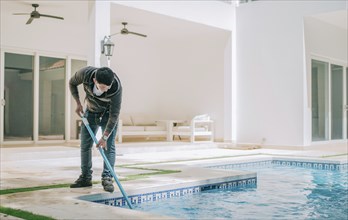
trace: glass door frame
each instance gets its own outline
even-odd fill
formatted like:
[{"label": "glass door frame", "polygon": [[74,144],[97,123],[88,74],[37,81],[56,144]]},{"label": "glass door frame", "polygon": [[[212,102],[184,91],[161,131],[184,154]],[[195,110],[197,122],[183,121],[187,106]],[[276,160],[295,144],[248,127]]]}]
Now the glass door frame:
[{"label": "glass door frame", "polygon": [[[331,137],[331,118],[332,114],[331,103],[331,73],[332,71],[331,66],[332,64],[342,66],[343,68],[343,101],[343,108],[348,105],[347,100],[347,92],[348,87],[347,82],[348,72],[347,74],[348,63],[345,62],[341,60],[330,58],[312,54],[310,60],[310,71],[312,71],[312,61],[315,60],[323,62],[326,62],[328,65],[328,100],[328,128],[327,126],[328,132],[328,140],[322,141],[313,141],[312,132],[310,132],[311,136],[311,143],[313,144],[331,142],[338,142],[345,141],[348,139],[347,134],[347,128],[348,120],[347,115],[345,110],[343,109],[342,113],[343,127],[343,135],[342,139],[332,140]],[[312,115],[310,116],[311,120],[311,125],[312,123]],[[312,94],[310,98],[312,101]]]},{"label": "glass door frame", "polygon": [[[71,120],[71,97],[69,89],[69,82],[70,78],[73,73],[71,73],[71,64],[72,60],[80,60],[87,61],[87,58],[85,57],[70,55],[64,55],[57,53],[50,53],[38,51],[32,51],[16,49],[8,48],[1,48],[0,55],[0,110],[0,147],[4,144],[8,145],[25,144],[30,144],[41,143],[45,144],[54,143],[63,143],[71,141],[71,130],[70,126]],[[33,77],[33,141],[4,141],[4,106],[3,104],[5,101],[4,93],[5,85],[4,81],[5,77],[5,53],[11,53],[23,55],[28,55],[33,56],[34,61],[33,70],[34,68]],[[52,57],[56,58],[65,59],[65,89],[64,94],[66,98],[65,101],[65,136],[64,140],[39,140],[39,71],[39,60],[40,56]]]},{"label": "glass door frame", "polygon": [[[65,56],[60,56],[55,54],[45,53],[36,53],[35,55],[34,62],[34,93],[34,97],[36,97],[36,102],[34,101],[35,106],[34,109],[37,108],[37,111],[34,111],[34,123],[34,129],[36,126],[37,130],[36,129],[34,133],[34,142],[37,143],[63,143],[67,140],[66,135],[66,131],[67,125],[65,124],[64,129],[65,129],[64,133],[64,137],[63,140],[59,139],[55,140],[40,140],[39,138],[40,130],[39,132],[40,127],[39,124],[40,120],[39,115],[40,110],[39,107],[39,100],[40,93],[39,95],[40,87],[40,57],[47,57],[51,58],[64,59],[65,61],[65,89],[64,94],[66,98],[68,98],[67,91],[68,84],[67,83],[67,78],[71,78],[68,76],[67,69],[67,57]],[[66,108],[67,103],[65,99],[65,123],[66,123],[67,114],[66,110]],[[35,91],[36,88],[37,91]]]},{"label": "glass door frame", "polygon": [[345,91],[343,94],[343,104],[344,108],[343,113],[343,139],[348,140],[348,119],[347,115],[348,111],[348,103],[347,99],[348,89],[348,65],[347,63],[344,67],[343,65],[343,91]]},{"label": "glass door frame", "polygon": [[35,135],[35,113],[38,109],[35,108],[35,101],[36,97],[34,96],[35,86],[34,82],[35,78],[34,74],[35,70],[34,64],[33,65],[34,70],[33,75],[33,129],[33,140],[21,141],[4,141],[4,122],[5,120],[4,111],[6,103],[5,96],[4,91],[5,93],[5,53],[9,53],[23,55],[33,56],[34,63],[35,63],[35,53],[31,51],[25,50],[20,50],[16,49],[16,50],[9,48],[0,48],[2,49],[0,53],[0,89],[0,147],[4,144],[32,144],[36,141],[34,141]]}]

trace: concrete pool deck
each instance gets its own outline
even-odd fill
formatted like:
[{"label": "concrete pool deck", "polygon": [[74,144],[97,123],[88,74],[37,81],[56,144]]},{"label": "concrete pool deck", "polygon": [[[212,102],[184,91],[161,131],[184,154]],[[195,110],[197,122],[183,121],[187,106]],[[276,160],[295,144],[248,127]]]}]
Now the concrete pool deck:
[{"label": "concrete pool deck", "polygon": [[[302,148],[289,148],[290,150],[265,148],[255,149],[231,148],[227,145],[215,143],[192,144],[185,142],[175,142],[171,143],[161,142],[146,142],[144,143],[129,143],[117,144],[116,172],[121,180],[132,175],[150,173],[155,169],[160,170],[180,170],[181,172],[158,175],[151,175],[141,179],[122,181],[122,185],[127,193],[150,188],[160,188],[166,185],[175,184],[184,184],[209,178],[221,178],[242,174],[237,171],[221,171],[202,168],[202,165],[228,163],[273,157],[288,157],[326,160],[347,162],[348,144],[344,143],[321,145]],[[1,190],[62,184],[69,184],[75,181],[80,173],[80,156],[78,144],[69,145],[31,146],[11,146],[1,147],[1,171],[0,186]],[[67,187],[8,194],[0,196],[0,206],[23,210],[57,219],[173,219],[173,217],[159,216],[125,208],[113,207],[77,199],[77,197],[88,195],[100,194],[111,195],[102,190],[101,184],[98,183],[89,188],[71,189]],[[102,158],[97,150],[93,151],[93,181],[100,181]],[[10,216],[0,215],[1,219],[17,219]],[[115,193],[119,193],[115,183]],[[145,168],[146,170],[137,168]]]}]

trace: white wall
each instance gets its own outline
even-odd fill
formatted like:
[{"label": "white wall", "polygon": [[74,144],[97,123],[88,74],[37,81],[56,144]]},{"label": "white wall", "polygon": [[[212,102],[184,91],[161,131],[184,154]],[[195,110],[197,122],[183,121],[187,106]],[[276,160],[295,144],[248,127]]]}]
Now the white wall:
[{"label": "white wall", "polygon": [[152,41],[151,38],[140,38],[136,36],[122,36],[117,39],[114,54],[111,60],[111,68],[114,69],[119,76],[123,85],[123,93],[122,112],[127,113],[142,113],[153,115],[159,119],[184,119],[188,120],[195,115],[206,113],[210,114],[216,123],[216,138],[222,140],[223,138],[224,114],[224,49],[227,43],[228,32],[225,34],[218,34],[214,37],[203,37],[200,39],[195,37],[191,37],[164,39],[160,41]]},{"label": "white wall", "polygon": [[236,10],[237,22],[237,70],[238,74],[237,89],[237,113],[238,117],[237,132],[237,143],[252,143],[270,145],[287,145],[302,146],[304,142],[304,84],[305,64],[303,40],[303,17],[322,12],[345,9],[345,1],[257,1],[242,5]]},{"label": "white wall", "polygon": [[[41,2],[41,4],[37,10],[43,14],[50,14],[64,17],[64,20],[53,19],[42,17],[39,19],[34,19],[32,23],[28,25],[25,25],[30,15],[13,15],[13,13],[30,13],[33,9],[30,4],[25,2],[13,1],[1,1],[1,29],[0,36],[2,48],[7,48],[32,51],[38,51],[48,53],[63,55],[68,55],[87,56],[89,47],[88,40],[89,38],[87,33],[88,27],[87,18],[88,14],[88,4],[80,1],[71,1],[66,6],[60,5],[53,1],[45,3],[46,2]],[[65,14],[67,10],[78,9],[80,15],[72,14]]]},{"label": "white wall", "polygon": [[224,115],[224,48],[225,42],[217,42],[206,40],[201,41],[196,39],[189,42],[177,42],[162,48],[162,54],[168,54],[161,58],[161,78],[160,76],[161,86],[159,91],[160,97],[160,102],[161,116],[168,118],[189,119],[198,114],[202,114],[209,113],[215,122],[216,133],[215,138],[221,140],[223,137]]},{"label": "white wall", "polygon": [[314,55],[321,56],[340,61],[347,62],[348,59],[347,54],[347,47],[348,49],[347,40],[347,30],[330,24],[312,17],[306,17],[304,21],[305,26],[305,42],[308,55]]},{"label": "white wall", "polygon": [[[165,17],[179,20],[174,26],[169,25],[173,30],[177,30],[175,36],[161,39],[151,43],[150,37],[144,41],[128,38],[128,40],[117,38],[118,43],[115,48],[115,52],[121,52],[112,58],[111,65],[119,74],[123,83],[124,90],[122,112],[143,112],[157,115],[165,119],[188,119],[197,114],[209,113],[215,122],[215,140],[231,139],[231,112],[224,112],[225,105],[231,105],[231,96],[227,96],[224,92],[224,78],[231,74],[231,44],[228,40],[234,17],[233,6],[217,1],[114,1],[114,3],[143,10],[161,15],[158,19],[169,19]],[[208,36],[189,33],[185,31],[180,32],[185,21],[194,24],[211,26],[211,32],[217,31],[217,34]],[[221,34],[221,29],[227,30],[225,34]],[[187,31],[194,32],[194,28]],[[224,132],[224,127],[229,130]]]},{"label": "white wall", "polygon": [[159,114],[159,95],[157,91],[159,91],[158,87],[160,83],[159,78],[161,73],[160,68],[160,54],[158,51],[158,46],[147,41],[147,39],[143,39],[135,36],[125,36],[117,39],[114,51],[114,55],[111,59],[111,67],[119,76],[123,86],[122,112],[129,113],[148,113]]}]

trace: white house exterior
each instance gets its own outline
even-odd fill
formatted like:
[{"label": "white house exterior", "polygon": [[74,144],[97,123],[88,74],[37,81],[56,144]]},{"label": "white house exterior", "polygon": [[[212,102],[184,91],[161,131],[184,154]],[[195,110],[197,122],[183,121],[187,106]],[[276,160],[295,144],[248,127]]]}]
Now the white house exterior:
[{"label": "white house exterior", "polygon": [[[12,14],[34,10],[27,1],[1,1],[1,61],[0,94],[2,102],[0,110],[0,144],[63,142],[73,141],[78,138],[73,104],[67,86],[70,76],[80,67],[86,65],[103,66],[109,63],[101,53],[101,42],[105,36],[118,32],[122,27],[121,22],[126,21],[130,30],[147,34],[147,38],[125,35],[115,35],[111,39],[115,44],[114,54],[108,65],[121,77],[124,89],[122,112],[154,114],[160,119],[188,119],[196,114],[209,113],[215,122],[215,140],[226,143],[274,146],[307,146],[322,142],[347,142],[347,113],[343,109],[347,102],[347,1],[251,1],[238,6],[220,1],[73,1],[66,2],[49,0],[39,2],[39,13],[63,16],[64,21],[40,17],[26,26],[27,17]],[[316,80],[316,85],[311,81],[314,73]],[[313,73],[313,67],[319,69]],[[316,107],[313,111],[313,102]]]}]

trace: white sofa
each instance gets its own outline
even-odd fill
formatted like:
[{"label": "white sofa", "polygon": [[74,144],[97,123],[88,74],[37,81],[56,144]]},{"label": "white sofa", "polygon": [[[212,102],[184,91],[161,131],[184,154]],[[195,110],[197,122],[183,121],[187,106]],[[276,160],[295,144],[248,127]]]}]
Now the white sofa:
[{"label": "white sofa", "polygon": [[162,136],[167,138],[168,140],[168,127],[166,122],[164,121],[156,121],[154,117],[149,115],[139,114],[121,114],[120,116],[117,135],[118,135],[118,143],[122,143],[124,135],[125,136]]},{"label": "white sofa", "polygon": [[213,142],[214,140],[214,123],[207,114],[194,116],[188,123],[186,120],[156,120],[153,116],[142,114],[121,114],[120,116],[117,135],[118,135],[118,142],[122,143],[124,136],[149,136],[166,137],[166,141],[173,141],[175,136],[183,137],[188,136],[191,142],[196,142],[198,138],[206,140],[204,141]]},{"label": "white sofa", "polygon": [[195,116],[191,119],[189,123],[177,124],[173,121],[175,123],[171,123],[169,130],[170,134],[171,140],[173,140],[175,136],[185,136],[189,137],[190,141],[191,142],[195,142],[197,141],[196,137],[205,138],[205,141],[209,142],[213,142],[214,140],[214,122],[211,120],[209,115],[205,114],[203,115],[199,115]]}]

